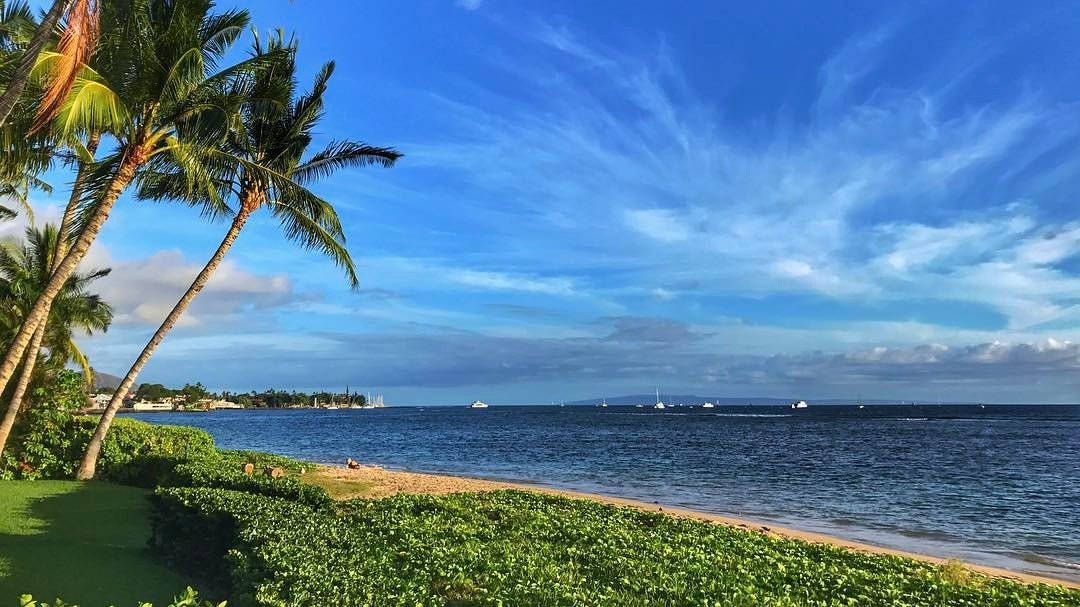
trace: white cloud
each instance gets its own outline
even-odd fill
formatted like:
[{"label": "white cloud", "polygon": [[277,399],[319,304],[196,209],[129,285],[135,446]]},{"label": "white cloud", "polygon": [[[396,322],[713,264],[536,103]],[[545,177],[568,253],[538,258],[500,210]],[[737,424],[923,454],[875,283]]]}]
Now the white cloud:
[{"label": "white cloud", "polygon": [[471,270],[452,270],[447,276],[449,281],[460,285],[490,290],[499,290],[518,291],[551,295],[570,295],[574,293],[572,282],[564,278],[545,278],[513,275],[497,272],[490,272]]},{"label": "white cloud", "polygon": [[[187,259],[178,251],[159,251],[146,258],[129,261],[116,260],[105,246],[96,244],[82,265],[89,268],[112,267],[112,273],[94,284],[95,290],[114,307],[114,324],[157,325],[162,321],[202,268],[202,263]],[[288,278],[283,275],[269,276],[252,273],[239,267],[235,262],[225,259],[181,320],[179,326],[232,323],[244,310],[261,309],[284,305],[294,300],[296,295]]]},{"label": "white cloud", "polygon": [[[851,302],[947,298],[998,311],[1015,330],[1063,318],[1071,311],[1065,300],[1076,285],[1069,274],[1052,267],[1074,253],[1076,226],[1048,221],[1031,201],[1026,208],[1009,206],[1009,198],[987,198],[985,184],[1011,175],[1016,180],[1046,146],[1047,135],[1057,144],[1080,137],[1076,108],[1050,105],[1026,95],[984,106],[949,106],[950,90],[929,87],[876,89],[853,85],[872,72],[896,28],[891,26],[854,39],[822,67],[821,113],[800,127],[764,116],[762,128],[731,125],[715,107],[694,96],[663,47],[654,57],[635,57],[590,43],[565,26],[541,26],[535,36],[549,53],[585,60],[590,69],[580,73],[546,66],[544,59],[506,66],[516,74],[528,74],[535,98],[504,100],[491,90],[477,106],[443,100],[451,141],[412,145],[414,162],[453,171],[469,187],[476,205],[470,211],[500,264],[554,272],[598,257],[633,284],[695,284],[697,294],[810,294]],[[580,281],[574,288],[596,293],[596,286]],[[480,156],[489,160],[480,168],[470,161]]]},{"label": "white cloud", "polygon": [[691,230],[677,215],[675,211],[664,209],[629,209],[624,212],[625,221],[629,227],[642,235],[661,242],[680,242],[688,240],[691,236]]}]

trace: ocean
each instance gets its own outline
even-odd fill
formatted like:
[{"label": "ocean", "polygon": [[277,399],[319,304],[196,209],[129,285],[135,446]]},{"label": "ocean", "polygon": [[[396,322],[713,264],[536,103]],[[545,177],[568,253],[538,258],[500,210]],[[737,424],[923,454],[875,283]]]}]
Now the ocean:
[{"label": "ocean", "polygon": [[818,406],[798,411],[774,406],[648,409],[613,405],[608,407],[498,406],[477,410],[460,407],[404,407],[369,410],[274,410],[136,414],[147,422],[197,426],[212,433],[220,447],[269,451],[323,463],[342,463],[347,458],[391,468],[522,482],[635,499],[825,533],[871,544],[1080,581],[1080,406]]}]

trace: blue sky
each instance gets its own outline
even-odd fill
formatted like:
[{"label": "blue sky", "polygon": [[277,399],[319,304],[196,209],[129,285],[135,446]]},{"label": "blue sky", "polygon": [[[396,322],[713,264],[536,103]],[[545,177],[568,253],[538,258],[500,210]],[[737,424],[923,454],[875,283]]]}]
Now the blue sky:
[{"label": "blue sky", "polygon": [[[807,398],[850,397],[1011,402],[1076,402],[1080,397],[1080,230],[1074,197],[1080,182],[1080,8],[1073,3],[880,3],[550,2],[540,5],[491,0],[367,3],[325,1],[243,2],[258,28],[296,32],[304,74],[335,58],[324,135],[395,146],[407,155],[396,168],[346,171],[317,187],[341,212],[363,286],[351,293],[332,264],[285,241],[266,217],[242,234],[229,262],[147,368],[141,380],[177,384],[197,380],[218,389],[345,387],[377,390],[399,403],[536,402],[653,391]],[[102,292],[118,306],[118,321],[108,334],[83,341],[97,369],[120,374],[217,243],[226,226],[205,223],[186,209],[125,200],[111,218],[89,263],[115,267]],[[38,196],[39,214],[56,213],[66,188],[54,199]]]}]

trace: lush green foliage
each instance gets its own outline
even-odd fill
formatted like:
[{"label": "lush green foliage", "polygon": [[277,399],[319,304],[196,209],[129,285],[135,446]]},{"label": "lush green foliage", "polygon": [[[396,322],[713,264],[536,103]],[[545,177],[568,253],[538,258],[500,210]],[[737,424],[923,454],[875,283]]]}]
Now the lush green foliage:
[{"label": "lush green foliage", "polygon": [[948,578],[937,566],[901,558],[860,553],[823,545],[779,539],[748,531],[596,503],[513,491],[445,496],[409,496],[348,502],[343,514],[320,512],[298,503],[230,491],[203,489],[164,489],[154,494],[153,548],[190,573],[231,585],[233,605],[711,605],[1080,606],[1080,593],[1056,587],[1017,584],[1006,580],[978,578],[961,583]]},{"label": "lush green foliage", "polygon": [[[143,600],[163,605],[192,582],[150,556],[145,547],[150,531],[146,490],[101,482],[83,483],[68,481],[0,481],[0,605],[10,606],[25,592],[46,601],[58,597],[90,607],[100,607],[111,604],[133,606]],[[205,593],[205,598],[226,598]]]},{"label": "lush green foliage", "polygon": [[[0,342],[8,344],[50,279],[60,236],[58,227],[48,223],[43,228],[27,227],[23,242],[11,241],[0,243],[0,306]],[[49,353],[44,365],[35,365],[39,370],[38,375],[52,376],[59,372],[71,361],[83,367],[85,373],[89,373],[89,363],[72,338],[76,331],[89,335],[106,330],[111,323],[113,314],[110,306],[97,295],[89,291],[95,281],[110,274],[109,268],[71,274],[52,305],[43,342]]]},{"label": "lush green foliage", "polygon": [[[157,486],[172,470],[178,462],[205,459],[214,459],[217,455],[213,439],[207,432],[191,427],[155,425],[131,419],[118,419],[114,423],[102,448],[98,462],[99,478],[120,483],[151,488]],[[79,418],[83,431],[88,439],[97,424],[97,418]]]},{"label": "lush green foliage", "polygon": [[[219,459],[212,437],[204,431],[188,427],[153,425],[131,419],[117,419],[103,446],[98,464],[101,479],[152,489],[180,462],[202,459]],[[97,422],[96,418],[76,416],[70,408],[45,404],[30,409],[17,423],[14,437],[0,464],[0,478],[71,478]]]},{"label": "lush green foliage", "polygon": [[[221,602],[215,605],[212,601],[199,601],[197,592],[189,586],[185,592],[175,598],[169,603],[168,607],[225,607],[227,602]],[[31,595],[24,595],[20,597],[20,607],[80,607],[76,604],[67,603],[60,599],[52,603],[42,602],[35,601]],[[152,603],[139,603],[139,607],[153,607]]]},{"label": "lush green foliage", "polygon": [[0,479],[66,478],[73,474],[83,444],[77,440],[75,424],[75,411],[85,405],[84,382],[82,374],[65,370],[50,379],[48,384],[35,390],[33,401],[34,405],[24,412],[15,427],[12,439],[0,460]]},{"label": "lush green foliage", "polygon": [[219,449],[218,454],[221,460],[228,465],[240,466],[246,463],[251,463],[258,469],[268,467],[278,467],[293,473],[302,473],[306,470],[312,468],[313,464],[285,456],[268,453],[244,450],[223,450]]},{"label": "lush green foliage", "polygon": [[201,487],[226,489],[240,491],[273,497],[278,497],[304,504],[315,509],[328,511],[333,509],[334,501],[323,488],[303,483],[295,477],[273,478],[262,473],[262,468],[256,466],[256,472],[250,475],[243,472],[240,463],[235,463],[229,459],[213,459],[192,461],[178,465],[163,483],[164,486]]}]

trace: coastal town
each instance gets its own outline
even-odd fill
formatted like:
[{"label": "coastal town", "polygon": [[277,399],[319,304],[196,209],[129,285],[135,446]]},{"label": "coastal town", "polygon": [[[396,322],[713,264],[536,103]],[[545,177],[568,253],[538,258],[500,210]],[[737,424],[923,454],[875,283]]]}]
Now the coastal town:
[{"label": "coastal town", "polygon": [[[218,393],[210,392],[200,383],[186,385],[179,389],[171,389],[159,384],[143,384],[133,391],[128,392],[119,413],[171,412],[204,412],[214,410],[273,409],[377,409],[385,407],[383,395],[356,392],[347,387],[340,393],[325,391],[309,393],[295,391],[282,391],[271,389],[261,392],[238,393],[225,391]],[[87,397],[86,413],[103,412],[116,392],[111,387],[103,386],[94,389]]]}]

